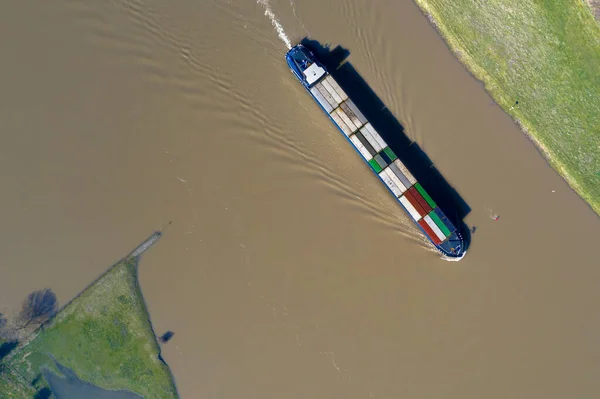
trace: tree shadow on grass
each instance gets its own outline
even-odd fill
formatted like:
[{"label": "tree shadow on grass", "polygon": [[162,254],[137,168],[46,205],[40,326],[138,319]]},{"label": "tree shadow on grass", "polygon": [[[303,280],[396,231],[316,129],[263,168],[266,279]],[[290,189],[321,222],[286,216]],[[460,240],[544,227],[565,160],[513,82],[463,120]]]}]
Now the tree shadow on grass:
[{"label": "tree shadow on grass", "polygon": [[51,397],[52,393],[50,389],[46,387],[44,387],[36,392],[34,399],[48,399]]},{"label": "tree shadow on grass", "polygon": [[18,341],[11,341],[9,342],[5,342],[0,345],[0,360],[1,360],[5,357],[17,347],[18,343]]},{"label": "tree shadow on grass", "polygon": [[35,394],[34,399],[47,399],[51,397],[52,393],[50,389],[46,387],[45,387],[41,389]]}]

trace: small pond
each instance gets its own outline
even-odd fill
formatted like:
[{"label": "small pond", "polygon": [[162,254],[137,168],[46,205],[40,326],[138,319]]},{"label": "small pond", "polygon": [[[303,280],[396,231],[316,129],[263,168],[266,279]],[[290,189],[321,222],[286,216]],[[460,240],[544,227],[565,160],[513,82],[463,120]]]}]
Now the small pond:
[{"label": "small pond", "polygon": [[42,373],[56,399],[143,399],[143,397],[135,393],[127,391],[116,391],[106,390],[89,383],[80,380],[73,371],[54,360],[57,367],[64,377],[57,376],[54,372],[47,368],[42,369]]}]

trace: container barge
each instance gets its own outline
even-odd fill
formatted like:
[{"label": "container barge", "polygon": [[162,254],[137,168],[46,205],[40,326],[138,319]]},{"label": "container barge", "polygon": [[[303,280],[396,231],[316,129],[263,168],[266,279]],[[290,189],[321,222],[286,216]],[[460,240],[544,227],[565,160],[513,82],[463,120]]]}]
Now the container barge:
[{"label": "container barge", "polygon": [[286,55],[286,62],[296,77],[366,162],[423,233],[444,256],[458,260],[466,253],[465,243],[460,232],[446,216],[412,174],[391,149],[323,65],[310,50],[299,44],[290,49]]}]

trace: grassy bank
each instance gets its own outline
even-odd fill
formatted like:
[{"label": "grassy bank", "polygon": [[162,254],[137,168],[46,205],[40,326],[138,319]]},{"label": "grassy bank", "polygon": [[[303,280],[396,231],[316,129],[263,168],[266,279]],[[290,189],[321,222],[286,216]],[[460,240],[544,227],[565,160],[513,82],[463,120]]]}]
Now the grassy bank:
[{"label": "grassy bank", "polygon": [[140,394],[147,398],[177,398],[175,386],[168,368],[159,358],[159,347],[151,327],[147,310],[138,285],[136,261],[131,257],[113,267],[66,306],[43,328],[29,341],[16,349],[4,360],[12,376],[8,381],[19,380],[39,390],[44,387],[44,379],[39,377],[41,368],[46,367],[57,370],[49,354],[61,364],[73,370],[79,378],[105,389],[126,390]]},{"label": "grassy bank", "polygon": [[32,386],[23,383],[12,373],[0,364],[0,399],[14,399],[35,398],[36,390]]},{"label": "grassy bank", "polygon": [[492,96],[523,128],[545,155],[550,163],[587,202],[600,214],[600,26],[594,18],[586,4],[579,0],[516,1],[512,0],[415,0],[436,26],[456,55],[478,79],[482,80]]}]

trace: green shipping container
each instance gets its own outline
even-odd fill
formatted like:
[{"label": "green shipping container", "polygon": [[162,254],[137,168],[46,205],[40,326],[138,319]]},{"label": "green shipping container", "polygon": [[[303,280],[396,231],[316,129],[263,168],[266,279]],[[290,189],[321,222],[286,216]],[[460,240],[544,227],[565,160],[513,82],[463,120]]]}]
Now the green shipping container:
[{"label": "green shipping container", "polygon": [[381,167],[374,158],[369,161],[369,163],[371,166],[376,172],[376,173],[380,173],[383,169]]},{"label": "green shipping container", "polygon": [[435,223],[442,231],[447,238],[451,233],[447,226],[446,226],[435,212],[432,211],[429,215]]},{"label": "green shipping container", "polygon": [[397,157],[395,153],[388,147],[387,147],[383,150],[388,157],[389,157],[392,162],[397,159]]},{"label": "green shipping container", "polygon": [[428,194],[418,182],[417,184],[416,182],[415,187],[417,190],[423,197],[431,207],[433,209],[437,206],[436,204]]}]

